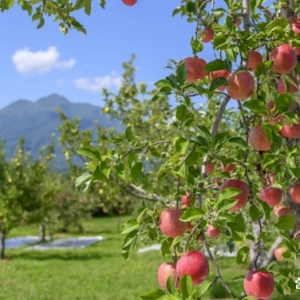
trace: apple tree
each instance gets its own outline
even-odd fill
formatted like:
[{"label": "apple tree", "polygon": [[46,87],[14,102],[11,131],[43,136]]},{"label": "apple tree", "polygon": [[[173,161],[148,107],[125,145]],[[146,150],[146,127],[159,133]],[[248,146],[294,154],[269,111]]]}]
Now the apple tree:
[{"label": "apple tree", "polygon": [[[134,84],[123,86],[116,96],[104,91],[105,111],[123,118],[126,128],[122,136],[109,136],[106,151],[96,145],[78,149],[79,153],[89,158],[86,164],[87,172],[76,179],[76,185],[118,182],[139,192],[146,200],[149,195],[155,195],[156,200],[151,206],[147,201],[142,201],[135,217],[126,222],[121,229],[125,237],[122,252],[129,259],[138,239],[162,243],[161,251],[166,260],[158,269],[158,282],[160,287],[142,295],[141,299],[201,299],[216,282],[220,282],[231,299],[269,299],[276,289],[282,296],[292,294],[296,288],[294,280],[298,277],[300,227],[299,140],[300,135],[298,78],[300,70],[298,60],[300,41],[299,0],[277,0],[269,4],[262,0],[248,1],[182,0],[180,5],[174,9],[173,16],[180,15],[195,25],[195,31],[191,33],[191,50],[185,58],[175,63],[175,67],[166,78],[158,79],[150,100],[140,95],[145,89]],[[225,243],[231,252],[238,242],[236,264],[243,264],[250,259],[250,270],[242,276],[238,296],[233,293],[229,282],[224,281],[218,262],[218,257],[212,253],[210,245],[220,233],[224,236]],[[89,14],[91,1],[87,0],[60,6],[60,2],[51,1],[37,3],[37,15],[33,18],[43,20],[44,13],[56,16],[64,33],[70,28],[84,29],[71,15],[74,10],[83,9]],[[207,43],[212,43],[215,59],[207,62],[201,54]],[[214,268],[216,276],[212,282],[207,280],[210,268]],[[285,268],[273,261],[274,257],[289,262]],[[31,14],[33,4],[21,1],[22,6]],[[145,114],[138,110],[141,102],[149,106]],[[10,7],[11,3],[1,0],[2,10]],[[176,106],[171,108],[169,98],[176,98]],[[123,0],[123,4],[134,5],[136,1]],[[156,122],[163,115],[165,123]],[[205,98],[207,105],[199,108]],[[105,7],[105,1],[100,1],[101,6]],[[156,131],[149,134],[151,128]]]}]

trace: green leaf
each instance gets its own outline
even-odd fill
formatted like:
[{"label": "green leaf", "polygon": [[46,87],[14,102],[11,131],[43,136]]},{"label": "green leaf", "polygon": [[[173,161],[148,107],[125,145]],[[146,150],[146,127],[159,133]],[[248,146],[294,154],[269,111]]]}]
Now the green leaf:
[{"label": "green leaf", "polygon": [[139,185],[141,183],[142,179],[142,163],[140,162],[138,162],[131,168],[130,173],[130,178],[132,182],[133,183]]},{"label": "green leaf", "polygon": [[192,281],[191,276],[187,275],[185,275],[180,278],[180,290],[182,294],[184,300],[189,298],[190,293],[191,295],[192,289]]},{"label": "green leaf", "polygon": [[125,135],[127,140],[130,142],[132,139],[133,134],[133,130],[132,126],[128,126],[125,131]]},{"label": "green leaf", "polygon": [[226,188],[220,192],[217,199],[217,204],[218,204],[226,199],[231,199],[235,196],[236,196],[242,193],[241,189],[233,188]]},{"label": "green leaf", "polygon": [[268,112],[266,107],[264,101],[263,101],[259,99],[253,99],[251,100],[246,101],[243,103],[243,107],[245,107],[249,109],[254,113],[256,113],[262,115],[266,115]]},{"label": "green leaf", "polygon": [[185,161],[185,165],[188,166],[192,166],[198,161],[200,154],[199,152],[195,151],[194,151],[190,153],[189,154],[186,158]]},{"label": "green leaf", "polygon": [[200,284],[198,289],[197,290],[199,291],[200,295],[201,296],[205,294],[209,289],[212,283],[206,280],[207,281],[204,281]]},{"label": "green leaf", "polygon": [[221,147],[224,143],[226,143],[230,136],[228,132],[221,132],[217,134],[213,137],[212,142],[212,146],[217,149]]},{"label": "green leaf", "polygon": [[159,289],[156,289],[154,290],[141,295],[139,295],[142,299],[149,300],[155,300],[160,298],[165,295],[165,292],[163,290]]},{"label": "green leaf", "polygon": [[292,98],[291,94],[278,94],[276,98],[274,100],[276,111],[276,112],[283,113],[288,111],[289,107],[290,107],[292,102]]},{"label": "green leaf", "polygon": [[106,4],[106,0],[100,0],[99,3],[100,1],[100,6],[104,9]]},{"label": "green leaf", "polygon": [[258,220],[260,217],[260,212],[258,208],[256,206],[252,205],[249,210],[249,214],[251,219],[254,221]]},{"label": "green leaf", "polygon": [[99,151],[97,149],[90,147],[84,147],[86,148],[82,148],[77,151],[77,153],[83,156],[85,156],[91,159],[94,159],[101,160],[101,157]]},{"label": "green leaf", "polygon": [[289,230],[293,229],[295,225],[295,221],[293,215],[291,214],[288,215],[279,217],[279,221],[275,225],[278,229],[285,230]]},{"label": "green leaf", "polygon": [[178,67],[176,71],[176,76],[177,82],[181,85],[186,81],[187,75],[187,68],[185,63],[181,63]]},{"label": "green leaf", "polygon": [[236,260],[237,264],[239,264],[239,265],[245,262],[248,258],[250,252],[250,248],[247,246],[243,246],[245,247],[240,248],[237,253]]},{"label": "green leaf", "polygon": [[281,18],[277,18],[269,23],[268,24],[265,28],[265,30],[266,34],[271,35],[274,31],[278,32],[283,32],[285,29],[289,24],[288,20],[285,18],[279,17]]},{"label": "green leaf", "polygon": [[139,224],[140,225],[136,219],[131,219],[129,220],[123,224],[122,223],[121,234],[127,234],[133,231],[134,231],[139,228]]},{"label": "green leaf", "polygon": [[135,245],[138,238],[138,230],[134,230],[136,231],[132,231],[125,237],[122,248],[122,254],[125,259],[129,259],[132,253],[132,251]]},{"label": "green leaf", "polygon": [[223,60],[219,59],[217,59],[213,61],[206,64],[204,69],[209,72],[211,72],[219,70],[225,70],[226,68],[226,66]]},{"label": "green leaf", "polygon": [[84,10],[87,15],[90,15],[91,11],[91,0],[85,0]]},{"label": "green leaf", "polygon": [[217,77],[219,78],[215,78],[212,82],[209,88],[209,92],[210,90],[211,92],[215,90],[219,87],[222,86],[227,86],[228,84],[228,80],[226,78],[222,77]]},{"label": "green leaf", "polygon": [[210,139],[211,137],[210,131],[207,129],[208,128],[202,125],[197,125],[197,128],[202,132],[203,132],[206,137],[206,138]]},{"label": "green leaf", "polygon": [[228,143],[236,144],[241,146],[245,148],[249,147],[248,146],[248,145],[244,139],[240,137],[231,137],[228,139]]},{"label": "green leaf", "polygon": [[202,209],[195,207],[189,207],[184,213],[181,217],[180,220],[185,221],[183,222],[188,222],[193,220],[198,219],[204,216],[205,214],[205,213]]},{"label": "green leaf", "polygon": [[75,183],[75,187],[77,187],[81,185],[81,184],[85,182],[91,178],[91,174],[89,172],[85,172],[85,173],[76,178]]},{"label": "green leaf", "polygon": [[222,212],[228,210],[234,206],[235,206],[238,201],[239,200],[233,200],[225,199],[225,200],[219,203],[218,206],[218,212]]},{"label": "green leaf", "polygon": [[186,116],[188,112],[188,111],[185,105],[181,105],[177,107],[176,110],[176,118],[180,121],[182,121]]}]

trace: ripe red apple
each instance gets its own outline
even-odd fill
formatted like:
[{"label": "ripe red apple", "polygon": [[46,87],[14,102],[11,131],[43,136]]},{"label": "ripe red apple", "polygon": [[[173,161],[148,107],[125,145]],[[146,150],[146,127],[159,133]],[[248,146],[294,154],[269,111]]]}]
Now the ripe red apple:
[{"label": "ripe red apple", "polygon": [[282,261],[284,259],[282,255],[282,254],[288,250],[286,247],[281,247],[274,250],[274,256],[277,261]]},{"label": "ripe red apple", "polygon": [[183,213],[183,211],[176,209],[164,209],[161,214],[160,217],[160,224],[159,226],[162,233],[163,234],[170,237],[174,238],[184,233],[186,229],[186,223],[181,221],[179,219]]},{"label": "ripe red apple", "polygon": [[225,164],[221,163],[221,167],[222,171],[228,173],[232,171],[234,169],[235,165],[231,163],[230,163],[225,166],[223,165]]},{"label": "ripe red apple", "polygon": [[242,71],[240,72],[231,74],[228,78],[228,86],[227,88],[228,94],[232,99],[239,100],[245,100],[249,98],[253,93],[255,88],[255,84],[253,76],[248,72],[246,71]]},{"label": "ripe red apple", "polygon": [[157,279],[159,284],[162,289],[166,289],[167,288],[166,286],[168,278],[171,276],[173,277],[174,283],[176,283],[176,264],[172,262],[164,262],[159,266],[157,274]]},{"label": "ripe red apple", "polygon": [[283,124],[282,127],[278,133],[282,136],[288,138],[292,138],[296,139],[296,138],[300,137],[300,120],[298,124],[294,123],[290,126]]},{"label": "ripe red apple", "polygon": [[202,42],[207,43],[211,41],[214,37],[214,32],[212,28],[208,27],[207,27],[203,29],[200,33],[202,37]]},{"label": "ripe red apple", "polygon": [[293,201],[296,203],[300,204],[300,183],[295,183],[290,189],[290,195]]},{"label": "ripe red apple", "polygon": [[187,226],[186,231],[192,231],[193,227],[194,229],[194,224],[193,226],[192,222],[187,222]]},{"label": "ripe red apple", "polygon": [[122,1],[125,5],[132,6],[135,4],[136,4],[137,0],[122,0]]},{"label": "ripe red apple", "polygon": [[300,24],[299,17],[297,15],[293,15],[288,18],[288,19],[291,25],[291,29],[293,30],[295,34],[299,34],[300,32]]},{"label": "ripe red apple", "polygon": [[204,68],[206,64],[206,61],[200,58],[190,57],[187,58],[183,60],[186,65],[188,74],[187,77],[187,81],[190,82],[195,82],[199,79],[204,79],[208,74],[208,73]]},{"label": "ripe red apple", "polygon": [[283,206],[274,207],[274,209],[273,209],[276,216],[279,217],[288,215],[292,213],[290,209],[288,207],[281,205]]},{"label": "ripe red apple", "polygon": [[196,197],[192,195],[188,192],[186,192],[186,195],[181,197],[182,204],[182,208],[185,208],[189,206],[189,205],[193,203],[196,198]]},{"label": "ripe red apple", "polygon": [[297,92],[298,92],[299,88],[298,87],[299,84],[297,78],[295,76],[291,75],[288,76],[292,79],[291,80],[296,84],[291,84],[290,82],[284,81],[281,77],[278,81],[277,86],[277,90],[279,94],[287,93],[287,89],[286,86],[290,87],[289,88],[289,93],[291,94]]},{"label": "ripe red apple", "polygon": [[240,180],[230,179],[228,179],[222,184],[220,188],[220,192],[225,189],[228,188],[236,188],[241,190],[241,193],[231,198],[231,200],[238,200],[238,201],[234,207],[230,208],[231,211],[235,211],[240,209],[244,207],[248,200],[249,194],[249,190],[247,184]]},{"label": "ripe red apple", "polygon": [[202,252],[196,250],[192,250],[183,254],[182,256],[178,261],[176,267],[177,274],[180,278],[184,275],[189,275],[191,276],[193,285],[195,285],[199,284],[204,281],[207,277],[209,273],[209,265],[207,260],[205,256]]},{"label": "ripe red apple", "polygon": [[[214,79],[222,77],[227,78],[229,76],[229,72],[226,70],[216,70],[218,71],[214,71],[210,73],[211,77],[211,81],[215,80]],[[226,86],[219,86],[217,89],[217,90],[222,91],[226,89]]]},{"label": "ripe red apple", "polygon": [[263,60],[261,53],[257,51],[251,50],[248,53],[248,68],[250,68],[254,71],[256,71],[257,66],[260,62],[261,64]]},{"label": "ripe red apple", "polygon": [[206,167],[206,174],[209,174],[213,172],[215,164],[214,166],[214,163],[208,162],[207,162]]},{"label": "ripe red apple", "polygon": [[262,271],[249,271],[246,276],[244,280],[244,286],[245,292],[247,296],[253,296],[261,300],[265,300],[269,299],[272,295],[274,291],[275,285],[273,277],[270,273]]},{"label": "ripe red apple", "polygon": [[294,50],[297,56],[298,55],[300,54],[300,46],[298,46],[294,48]]},{"label": "ripe red apple", "polygon": [[260,194],[260,199],[265,202],[271,207],[275,207],[274,206],[279,204],[281,201],[283,194],[281,189],[269,186],[265,186],[261,189]]},{"label": "ripe red apple", "polygon": [[249,132],[249,141],[251,145],[255,150],[262,151],[266,151],[271,149],[271,142],[270,142],[265,134],[262,129],[261,124],[258,124],[251,128],[251,129]]},{"label": "ripe red apple", "polygon": [[207,235],[212,238],[217,238],[219,235],[220,234],[220,230],[216,228],[213,227],[213,225],[209,225],[207,229]]},{"label": "ripe red apple", "polygon": [[282,44],[271,51],[270,55],[270,59],[273,60],[273,66],[272,66],[275,71],[280,74],[286,74],[291,73],[296,66],[297,62],[297,57],[295,52],[293,48],[288,44]]}]

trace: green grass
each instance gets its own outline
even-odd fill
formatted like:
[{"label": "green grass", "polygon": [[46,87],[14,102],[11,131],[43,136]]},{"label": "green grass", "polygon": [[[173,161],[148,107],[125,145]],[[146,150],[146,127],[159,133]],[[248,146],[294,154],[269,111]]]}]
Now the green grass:
[{"label": "green grass", "polygon": [[[39,251],[28,251],[24,248],[7,250],[7,259],[0,262],[0,300],[7,300],[101,300],[131,300],[140,299],[138,295],[158,287],[156,276],[157,268],[163,260],[159,251],[151,251],[139,254],[135,253],[128,262],[121,255],[121,248],[123,237],[119,233],[120,225],[126,218],[102,218],[83,223],[86,230],[85,235],[104,235],[107,240],[83,249],[75,250]],[[231,279],[239,275],[244,275],[247,271],[246,266],[236,266],[234,258],[219,258],[218,264],[225,279],[234,293],[240,294],[242,287],[242,281],[231,282]],[[227,294],[219,283],[211,289],[207,299],[227,299]],[[38,227],[20,227],[12,231],[10,236],[31,235],[38,235]],[[295,297],[274,297],[273,299],[295,300],[300,298],[299,292]],[[215,275],[212,265],[209,280],[213,280]],[[68,235],[75,236],[80,235],[74,230]],[[54,237],[68,236],[65,234],[61,234]]]}]

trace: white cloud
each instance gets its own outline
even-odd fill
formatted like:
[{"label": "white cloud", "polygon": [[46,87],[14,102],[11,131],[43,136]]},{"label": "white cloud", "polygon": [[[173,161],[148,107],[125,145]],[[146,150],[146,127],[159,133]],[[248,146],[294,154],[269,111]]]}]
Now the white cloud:
[{"label": "white cloud", "polygon": [[59,58],[60,54],[55,47],[51,46],[45,51],[39,51],[33,52],[27,49],[18,50],[12,55],[12,60],[16,68],[20,73],[27,74],[41,74],[49,72],[55,69],[61,69],[59,70],[65,69],[72,68],[76,62],[76,60],[72,59],[65,61],[60,61]]},{"label": "white cloud", "polygon": [[79,78],[74,80],[75,86],[80,89],[83,89],[95,92],[101,91],[104,88],[109,89],[114,87],[118,89],[119,88],[121,87],[122,81],[122,77],[118,75],[114,72],[113,72],[109,75],[108,75],[100,77],[95,77],[94,79],[84,78]]}]

